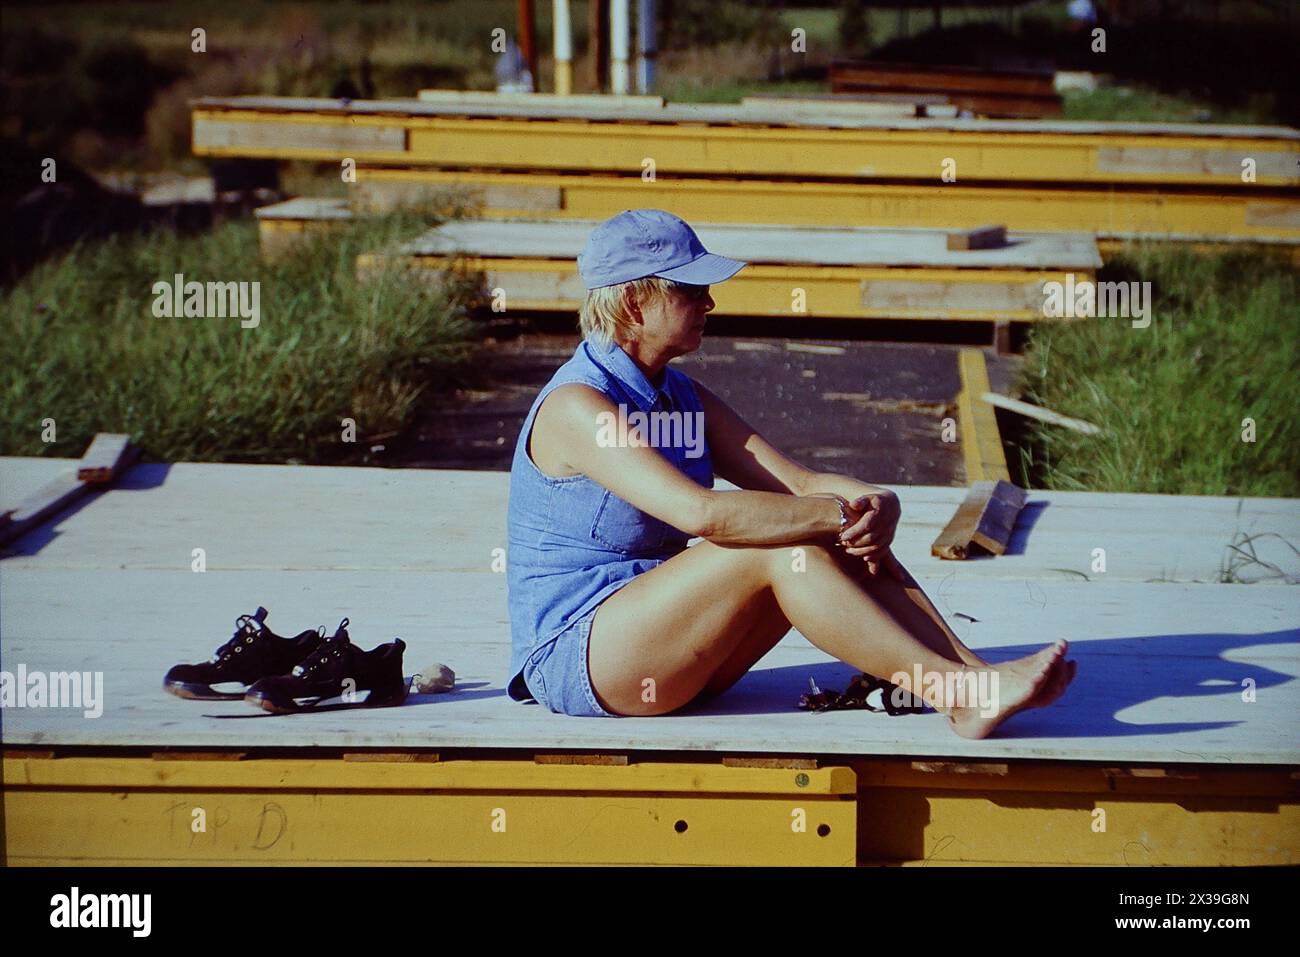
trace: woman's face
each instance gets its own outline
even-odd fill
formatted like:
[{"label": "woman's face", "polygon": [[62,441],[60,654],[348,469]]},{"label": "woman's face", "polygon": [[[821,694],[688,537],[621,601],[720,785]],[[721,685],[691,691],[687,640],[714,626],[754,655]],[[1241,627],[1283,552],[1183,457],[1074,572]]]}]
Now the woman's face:
[{"label": "woman's face", "polygon": [[641,306],[641,312],[644,322],[641,343],[660,352],[666,352],[673,356],[683,355],[698,349],[701,343],[707,314],[716,306],[707,287],[675,284],[666,295],[657,297]]}]

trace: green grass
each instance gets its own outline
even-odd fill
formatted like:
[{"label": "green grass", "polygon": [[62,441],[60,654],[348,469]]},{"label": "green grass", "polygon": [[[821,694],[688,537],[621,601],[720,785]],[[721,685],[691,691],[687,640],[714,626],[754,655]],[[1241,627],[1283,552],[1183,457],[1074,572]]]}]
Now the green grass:
[{"label": "green grass", "polygon": [[817,82],[807,81],[777,81],[773,82],[737,80],[719,80],[715,81],[684,78],[668,80],[662,87],[662,96],[671,102],[724,103],[738,103],[746,96],[765,94],[825,94],[825,85]]},{"label": "green grass", "polygon": [[1161,93],[1139,86],[1101,87],[1091,92],[1067,91],[1063,94],[1063,118],[1069,120],[1122,121],[1135,122],[1207,122],[1237,124],[1270,124],[1275,122],[1275,104],[1272,96],[1253,96],[1246,104],[1235,107],[1222,107],[1206,100],[1186,95],[1177,96]]},{"label": "green grass", "polygon": [[[368,437],[399,429],[409,421],[421,392],[453,384],[470,357],[470,325],[464,306],[469,288],[452,277],[444,287],[425,287],[391,270],[364,283],[355,278],[355,256],[427,228],[431,212],[409,210],[346,228],[270,265],[259,261],[255,224],[231,221],[202,236],[185,238],[166,232],[87,244],[60,259],[44,263],[0,298],[0,323],[7,350],[0,372],[0,455],[79,456],[97,431],[129,433],[149,458],[171,461],[297,461],[319,463],[346,459]],[[152,285],[183,272],[186,281],[260,281],[260,325],[243,329],[238,318],[156,318]],[[341,442],[344,418],[355,419],[357,445]],[[42,441],[42,422],[53,418],[58,441]]]},{"label": "green grass", "polygon": [[[1211,495],[1300,497],[1300,362],[1297,344],[1300,332],[1300,275],[1290,264],[1248,250],[1213,258],[1188,251],[1134,246],[1110,262],[1099,280],[1152,282],[1151,326],[1133,329],[1130,319],[1088,319],[1035,325],[1020,380],[1027,400],[1109,429],[1105,436],[1086,436],[1060,427],[1033,424],[1021,461],[1040,486],[1052,489]],[[1255,442],[1243,442],[1243,419],[1255,420]]]}]

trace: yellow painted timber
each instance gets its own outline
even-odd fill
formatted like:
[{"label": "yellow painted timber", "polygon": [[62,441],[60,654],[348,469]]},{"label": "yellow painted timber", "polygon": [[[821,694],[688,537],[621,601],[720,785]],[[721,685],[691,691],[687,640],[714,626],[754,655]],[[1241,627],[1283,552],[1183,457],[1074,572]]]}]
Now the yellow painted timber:
[{"label": "yellow painted timber", "polygon": [[892,828],[861,829],[859,849],[861,863],[1038,865],[1109,866],[1242,866],[1293,865],[1298,862],[1297,836],[1300,832],[1300,806],[1262,799],[1234,801],[1230,808],[1222,802],[1184,797],[1133,800],[1104,795],[1016,794],[1013,802],[998,794],[981,795],[964,791],[929,794],[904,790],[874,789],[860,799],[864,816],[896,823]]},{"label": "yellow painted timber", "polygon": [[993,408],[979,398],[990,388],[983,350],[967,347],[959,352],[959,368],[961,388],[958,398],[959,425],[967,482],[998,480],[1011,481]]},{"label": "yellow painted timber", "polygon": [[[1027,321],[1042,320],[1043,282],[1065,282],[1066,271],[930,268],[867,268],[765,265],[751,264],[733,279],[712,289],[717,315],[790,316],[795,318],[999,320],[1014,319]],[[570,311],[579,308],[585,291],[572,261],[547,259],[420,256],[404,257],[411,269],[437,275],[454,266],[469,272],[485,272],[487,289],[503,289],[508,309]],[[361,274],[380,268],[386,260],[384,254],[362,254],[356,262]],[[794,312],[795,290],[803,290],[806,311]],[[1093,277],[1090,270],[1074,270],[1075,281]]]},{"label": "yellow painted timber", "polygon": [[[470,758],[444,762],[407,759],[427,755],[368,755],[378,760],[274,757],[206,761],[204,753],[162,759],[8,752],[4,764],[8,863],[16,865],[322,863],[390,864],[721,863],[936,865],[1225,866],[1292,865],[1300,861],[1300,774],[1295,768],[1213,764],[1111,767],[1095,762],[923,760],[846,756],[837,767],[758,768],[752,755],[729,767],[712,760],[569,764]],[[795,830],[802,809],[807,830]]]},{"label": "yellow painted timber", "polygon": [[6,852],[10,864],[35,865],[64,860],[84,864],[131,864],[144,862],[301,864],[308,863],[734,864],[852,866],[856,859],[856,779],[848,768],[796,770],[648,762],[623,766],[538,764],[526,761],[360,762],[275,758],[227,761],[100,757],[5,757]]},{"label": "yellow painted timber", "polygon": [[259,245],[261,256],[269,261],[282,255],[304,238],[324,235],[337,230],[343,221],[335,219],[309,220],[284,220],[262,219],[258,221]]},{"label": "yellow painted timber", "polygon": [[1300,777],[1292,766],[1266,768],[1217,764],[1109,767],[1103,764],[1040,761],[979,763],[857,759],[846,762],[858,773],[860,821],[889,820],[891,828],[858,827],[860,864],[945,865],[1202,866],[1282,866],[1300,863]]},{"label": "yellow painted timber", "polygon": [[624,208],[658,207],[697,222],[912,228],[972,228],[994,222],[1025,232],[1090,231],[1105,241],[1144,238],[1200,242],[1223,241],[1300,244],[1300,195],[1275,191],[1210,193],[979,186],[802,182],[657,178],[654,182],[626,176],[361,168],[355,187],[355,206],[378,209],[414,199],[425,189],[460,188],[482,203],[486,215],[601,220]]},{"label": "yellow painted timber", "polygon": [[764,125],[482,118],[318,112],[310,109],[226,109],[196,106],[192,112],[194,154],[204,156],[374,162],[420,165],[565,170],[608,170],[642,174],[645,159],[652,159],[658,175],[767,175],[927,180],[937,182],[947,170],[957,183],[987,181],[1200,185],[1243,189],[1243,160],[1253,160],[1257,186],[1300,186],[1300,145],[1286,138],[1153,135],[1125,132],[1076,133],[954,129],[773,127]]}]

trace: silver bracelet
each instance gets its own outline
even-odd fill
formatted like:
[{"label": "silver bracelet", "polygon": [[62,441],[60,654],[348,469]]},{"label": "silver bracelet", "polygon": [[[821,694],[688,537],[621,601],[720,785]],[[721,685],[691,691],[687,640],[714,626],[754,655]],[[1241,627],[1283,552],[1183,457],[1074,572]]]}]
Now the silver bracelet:
[{"label": "silver bracelet", "polygon": [[[840,536],[851,524],[851,523],[846,507],[846,502],[840,495],[833,495],[839,509],[841,521],[839,532]],[[837,544],[841,547],[846,547],[845,543],[837,537]]]}]

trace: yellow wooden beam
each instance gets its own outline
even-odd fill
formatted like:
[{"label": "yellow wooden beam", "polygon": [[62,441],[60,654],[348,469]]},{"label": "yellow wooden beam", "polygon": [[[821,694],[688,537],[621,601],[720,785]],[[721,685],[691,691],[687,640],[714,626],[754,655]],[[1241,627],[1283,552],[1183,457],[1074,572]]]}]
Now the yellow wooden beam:
[{"label": "yellow wooden beam", "polygon": [[358,207],[381,209],[442,189],[462,190],[489,215],[601,220],[624,208],[663,208],[691,222],[969,229],[995,221],[1016,232],[1092,232],[1105,241],[1143,238],[1198,242],[1239,240],[1300,245],[1300,195],[1267,190],[1205,193],[1011,186],[840,183],[754,180],[643,178],[623,176],[367,168],[359,168],[354,201]]},{"label": "yellow wooden beam", "polygon": [[113,756],[103,755],[6,754],[4,803],[8,862],[15,865],[316,863],[393,864],[589,863],[694,864],[1072,865],[1293,865],[1300,857],[1300,785],[1293,769],[1207,765],[1109,767],[1098,762],[921,760],[846,756],[838,766],[817,769],[811,761],[744,757],[728,766],[708,760],[583,764],[466,758],[446,762],[414,760],[428,755],[367,755],[377,760],[277,757],[207,760],[202,753],[158,759]]},{"label": "yellow wooden beam", "polygon": [[649,158],[660,175],[774,175],[942,181],[945,175],[958,184],[985,181],[1197,185],[1243,189],[1243,162],[1253,162],[1254,186],[1300,186],[1300,149],[1295,140],[1257,136],[1156,135],[1131,132],[1025,132],[1002,129],[826,128],[561,119],[498,118],[323,112],[307,109],[228,109],[196,105],[192,114],[194,154],[202,156],[373,162],[424,165],[563,170],[610,170],[641,174]]},{"label": "yellow wooden beam", "polygon": [[7,855],[10,864],[268,863],[736,864],[850,866],[856,861],[856,781],[848,768],[778,769],[652,762],[622,766],[537,764],[528,761],[360,762],[282,758],[221,761],[101,757],[50,758],[6,757],[4,764]]},{"label": "yellow wooden beam", "polygon": [[958,398],[959,424],[967,482],[994,480],[1010,481],[1009,474],[994,410],[979,397],[990,388],[983,350],[976,348],[963,348],[959,354],[959,368],[961,387]]},{"label": "yellow wooden beam", "polygon": [[[982,321],[1042,320],[1043,284],[1049,281],[1065,282],[1065,270],[793,266],[752,264],[727,282],[712,289],[717,315],[784,316],[795,318],[891,319],[936,319]],[[411,269],[433,278],[452,268],[485,274],[487,290],[503,289],[507,310],[573,311],[580,307],[585,291],[572,261],[534,258],[453,257],[375,253],[358,256],[357,267],[362,275],[382,268],[395,255]],[[1072,270],[1076,282],[1093,276],[1091,270]]]}]

